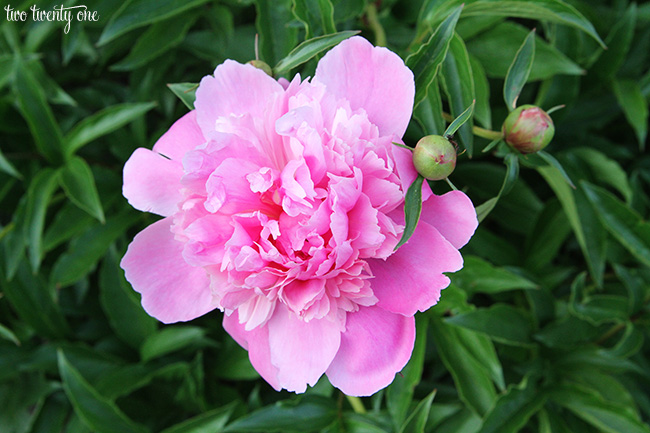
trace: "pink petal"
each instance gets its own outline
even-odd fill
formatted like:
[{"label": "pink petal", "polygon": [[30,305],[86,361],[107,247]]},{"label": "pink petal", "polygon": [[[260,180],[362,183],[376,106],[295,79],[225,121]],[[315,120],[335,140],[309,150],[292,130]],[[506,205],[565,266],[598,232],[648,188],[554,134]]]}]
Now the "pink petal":
[{"label": "pink petal", "polygon": [[210,280],[204,268],[190,266],[182,258],[183,243],[175,240],[170,230],[172,222],[170,218],[165,218],[147,227],[134,238],[120,264],[125,271],[126,278],[132,285],[134,289],[142,295],[142,305],[147,313],[165,323],[191,320],[215,309],[210,288]]},{"label": "pink petal", "polygon": [[416,311],[424,311],[437,303],[441,290],[448,286],[451,280],[441,272],[454,272],[462,268],[463,260],[457,249],[452,245],[432,226],[425,222],[420,221],[416,230],[410,240],[386,260],[371,259],[367,260],[375,277],[371,280],[371,287],[374,293],[379,300],[378,306],[392,312],[410,316],[414,315]]},{"label": "pink petal", "polygon": [[319,62],[314,79],[326,85],[328,91],[349,101],[352,109],[364,109],[373,123],[378,126],[381,136],[394,134],[400,137],[404,134],[412,113],[415,90],[413,74],[396,54],[382,47],[374,47],[362,37],[353,37],[342,42],[326,54]]},{"label": "pink petal", "polygon": [[276,95],[281,94],[285,91],[280,84],[261,70],[249,65],[243,65],[231,60],[227,60],[217,67],[213,76],[207,76],[202,79],[196,93],[195,105],[197,113],[197,121],[205,137],[212,138],[216,129],[216,122],[218,118],[223,117],[229,118],[249,114],[254,119],[264,119],[266,107],[270,101],[274,100]]},{"label": "pink petal", "polygon": [[153,151],[143,148],[137,148],[126,163],[123,172],[124,179],[123,194],[134,208],[142,211],[155,213],[164,216],[172,215],[178,210],[177,205],[183,198],[180,189],[180,180],[183,174],[183,169],[180,162],[168,159]]},{"label": "pink petal", "polygon": [[477,215],[474,207],[469,197],[460,191],[451,191],[441,196],[432,195],[428,200],[424,202],[422,208],[421,221],[425,221],[435,227],[455,248],[459,249],[466,244],[474,233],[478,225]]},{"label": "pink petal", "polygon": [[229,316],[224,315],[223,324],[224,328],[244,349],[248,350],[250,362],[255,369],[272,387],[278,391],[282,389],[278,379],[278,370],[271,362],[268,327],[262,326],[249,331],[244,330],[244,324],[240,324],[236,313]]},{"label": "pink petal", "polygon": [[339,351],[326,372],[331,383],[346,394],[353,396],[368,396],[387,386],[393,381],[395,374],[405,366],[411,356],[415,339],[415,323],[414,318],[392,313],[375,306],[361,308],[356,312],[347,314],[346,330],[342,335]]},{"label": "pink petal", "polygon": [[154,151],[164,155],[176,161],[182,161],[184,154],[206,141],[196,121],[196,109],[186,114],[174,123],[171,127],[156,143],[153,148]]},{"label": "pink petal", "polygon": [[339,348],[341,335],[339,325],[326,319],[314,319],[308,322],[298,319],[295,314],[279,303],[271,319],[267,323],[272,364],[278,368],[278,377],[280,385],[287,390],[301,393],[305,391],[308,383],[312,387],[327,369]]}]

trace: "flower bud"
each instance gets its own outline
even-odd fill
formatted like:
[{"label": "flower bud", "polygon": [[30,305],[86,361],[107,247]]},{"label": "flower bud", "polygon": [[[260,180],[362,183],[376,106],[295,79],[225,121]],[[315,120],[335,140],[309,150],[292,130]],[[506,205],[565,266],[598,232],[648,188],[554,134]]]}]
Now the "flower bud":
[{"label": "flower bud", "polygon": [[263,61],[259,60],[252,60],[247,63],[257,68],[262,70],[263,71],[268,75],[272,77],[273,73],[271,68],[268,64]]},{"label": "flower bud", "polygon": [[441,180],[446,178],[452,173],[455,168],[457,156],[455,147],[447,138],[437,135],[429,135],[419,140],[413,152],[413,163],[418,173],[427,179],[432,180]]},{"label": "flower bud", "polygon": [[550,116],[544,111],[538,107],[531,105],[524,105],[519,107],[510,113],[503,124],[502,129],[504,140],[513,148],[524,154],[538,152],[547,146],[553,137],[555,131],[553,122]]}]

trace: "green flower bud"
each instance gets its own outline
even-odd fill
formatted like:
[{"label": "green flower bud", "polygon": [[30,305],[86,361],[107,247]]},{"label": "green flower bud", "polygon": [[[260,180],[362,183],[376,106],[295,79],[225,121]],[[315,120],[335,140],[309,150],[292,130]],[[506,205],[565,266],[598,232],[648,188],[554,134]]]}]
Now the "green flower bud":
[{"label": "green flower bud", "polygon": [[273,73],[271,67],[266,63],[260,60],[252,60],[247,63],[257,68],[262,70],[268,75],[272,77]]},{"label": "green flower bud", "polygon": [[505,141],[513,148],[524,154],[538,152],[547,146],[552,139],[555,131],[553,122],[550,116],[544,111],[538,107],[531,105],[524,105],[517,108],[508,115],[502,127],[503,136]]},{"label": "green flower bud", "polygon": [[455,146],[446,137],[435,135],[429,135],[419,140],[413,152],[413,162],[417,172],[425,178],[431,180],[441,180],[446,178],[452,173],[455,168],[457,155]]}]

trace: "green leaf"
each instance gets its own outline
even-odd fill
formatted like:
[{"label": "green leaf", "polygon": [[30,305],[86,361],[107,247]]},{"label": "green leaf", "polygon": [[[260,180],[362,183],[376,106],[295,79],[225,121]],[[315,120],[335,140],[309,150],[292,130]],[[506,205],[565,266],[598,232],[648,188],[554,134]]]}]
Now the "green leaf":
[{"label": "green leaf", "polygon": [[24,228],[25,230],[25,239],[29,249],[29,253],[30,263],[35,273],[39,268],[43,252],[42,243],[42,237],[46,214],[51,198],[57,187],[57,173],[49,167],[39,172],[30,184],[27,193],[26,219]]},{"label": "green leaf", "polygon": [[616,239],[633,255],[641,262],[647,266],[650,266],[650,223],[642,220],[641,216],[632,209],[627,206],[606,190],[583,181],[581,184],[586,194],[588,199],[598,215],[607,231]]},{"label": "green leaf", "polygon": [[447,136],[448,135],[453,136],[456,132],[463,124],[469,120],[473,112],[474,104],[475,106],[475,101],[473,101],[459,116],[455,118],[445,131],[443,135]]},{"label": "green leaf", "polygon": [[572,385],[562,385],[555,388],[551,391],[551,398],[553,402],[569,410],[579,417],[595,427],[599,430],[608,433],[618,433],[622,432],[631,433],[650,433],[650,429],[647,424],[643,423],[635,412],[629,407],[603,400],[597,393],[589,389]]},{"label": "green leaf", "polygon": [[557,169],[558,172],[562,175],[564,179],[571,187],[575,189],[575,186],[570,178],[560,163],[550,154],[545,151],[540,151],[535,155],[537,155],[551,166]]},{"label": "green leaf", "polygon": [[[605,240],[603,236],[604,233],[600,223],[592,218],[593,211],[589,207],[582,204],[582,201],[566,182],[562,173],[555,166],[547,166],[545,167],[538,167],[537,170],[544,178],[556,195],[562,206],[585,257],[592,277],[600,284],[604,270],[605,252]],[[585,235],[588,231],[590,236]]]},{"label": "green leaf", "polygon": [[256,22],[256,27],[260,36],[259,44],[261,59],[270,65],[276,64],[290,52],[295,46],[297,42],[297,29],[294,27],[289,27],[288,23],[293,19],[293,15],[291,11],[292,0],[256,0],[257,13]]},{"label": "green leaf", "polygon": [[[521,47],[520,42],[529,36],[529,28],[511,21],[505,21],[482,33],[480,37],[474,38],[466,42],[468,51],[479,61],[485,70],[487,76],[495,78],[505,78],[512,61]],[[549,44],[538,36],[535,36],[535,54],[528,81],[535,81],[551,78],[558,75],[580,75],[585,73],[582,68],[555,47]]]},{"label": "green leaf", "polygon": [[442,135],[446,125],[445,120],[442,114],[443,110],[441,96],[437,78],[430,83],[426,92],[426,96],[414,110],[414,117],[423,129],[425,135]]},{"label": "green leaf", "polygon": [[133,348],[138,349],[145,339],[157,330],[156,320],[144,312],[135,292],[124,278],[124,273],[119,267],[117,253],[111,247],[105,257],[99,275],[100,301],[109,323],[116,335]]},{"label": "green leaf", "polygon": [[194,104],[196,97],[196,91],[198,87],[198,83],[189,83],[179,83],[167,84],[167,87],[187,106],[190,110],[194,110]]},{"label": "green leaf", "polygon": [[454,35],[454,30],[462,9],[462,5],[453,10],[430,37],[426,43],[422,44],[416,52],[408,56],[405,62],[414,74],[416,91],[414,104],[415,108],[426,96],[427,89],[436,77],[447,54],[451,40]]},{"label": "green leaf", "polygon": [[76,413],[89,428],[98,433],[144,433],[148,431],[145,427],[137,424],[130,419],[111,401],[104,398],[95,390],[67,360],[63,351],[59,349],[58,356],[59,371],[63,382],[63,387]]},{"label": "green leaf", "polygon": [[305,27],[306,39],[310,39],[317,35],[323,35],[336,33],[336,26],[334,20],[334,8],[330,0],[318,0],[314,1],[302,0],[293,0],[293,5],[292,10],[297,19],[303,23]]},{"label": "green leaf", "polygon": [[227,405],[201,414],[195,417],[175,425],[162,431],[161,433],[212,433],[220,431],[228,421],[235,407],[236,403],[232,403]]},{"label": "green leaf", "polygon": [[613,79],[625,59],[630,47],[634,34],[637,16],[637,6],[633,2],[622,17],[612,28],[606,39],[608,49],[603,51],[595,63],[591,66],[590,70],[602,79],[607,80]]},{"label": "green leaf", "polygon": [[185,348],[192,345],[205,343],[205,329],[192,326],[170,326],[148,336],[142,345],[140,351],[142,360],[145,362]]},{"label": "green leaf", "polygon": [[10,175],[18,179],[22,179],[23,178],[21,174],[16,169],[6,158],[0,148],[0,171]]},{"label": "green leaf", "polygon": [[532,67],[535,54],[535,28],[527,36],[515,56],[510,66],[506,75],[503,91],[506,105],[510,111],[514,110],[517,104],[517,100],[524,86],[527,81]]},{"label": "green leaf", "polygon": [[122,35],[137,28],[173,17],[187,10],[195,8],[207,2],[209,0],[133,0],[124,4],[109,20],[98,41],[96,46],[102,46]]},{"label": "green leaf", "polygon": [[418,175],[408,189],[405,198],[405,206],[404,210],[405,214],[405,227],[402,236],[395,249],[397,249],[408,241],[413,234],[418,224],[422,208],[422,186],[424,179],[421,175]]},{"label": "green leaf", "polygon": [[138,38],[133,47],[127,56],[119,62],[111,66],[110,70],[123,71],[129,71],[142,66],[154,59],[169,51],[180,44],[184,39],[189,29],[199,16],[195,13],[189,13],[157,23],[149,27],[147,31]]},{"label": "green leaf", "polygon": [[428,325],[428,317],[419,314],[416,318],[416,338],[412,355],[406,366],[402,369],[401,374],[396,376],[394,380],[386,390],[386,405],[396,427],[400,427],[403,423],[410,405],[413,399],[414,390],[420,381],[422,375],[426,345],[426,340]]},{"label": "green leaf", "polygon": [[305,41],[292,50],[286,57],[279,61],[273,69],[275,75],[281,75],[302,64],[308,61],[317,55],[344,40],[359,33],[359,31],[344,31],[338,33],[330,34],[313,38]]},{"label": "green leaf", "polygon": [[333,400],[316,395],[307,395],[297,400],[289,400],[277,402],[273,405],[266,406],[236,420],[223,429],[223,433],[234,432],[269,432],[304,432],[306,426],[313,431],[321,430],[334,422],[337,416],[336,404]]},{"label": "green leaf", "polygon": [[62,156],[63,150],[63,137],[58,124],[45,97],[44,91],[27,66],[21,61],[15,61],[15,97],[21,112],[27,122],[38,151],[51,163],[59,163],[63,160]]},{"label": "green leaf", "polygon": [[605,154],[595,149],[584,147],[585,148],[572,149],[571,154],[580,158],[582,162],[588,165],[593,178],[604,184],[608,185],[618,190],[624,198],[627,203],[631,203],[633,192],[627,177],[627,173],[622,168],[616,160],[608,158]]},{"label": "green leaf", "polygon": [[110,133],[137,119],[144,114],[156,106],[156,103],[124,103],[105,108],[79,122],[66,136],[65,143],[66,143],[65,150],[67,156],[73,155],[78,149],[102,136]]},{"label": "green leaf", "polygon": [[475,100],[475,92],[472,72],[468,54],[463,41],[456,33],[451,41],[447,55],[443,63],[442,68],[441,82],[449,103],[452,116],[462,119],[462,122],[454,126],[456,130],[452,129],[453,121],[445,135],[452,135],[458,132],[461,141],[467,150],[470,156],[473,151],[472,117],[474,112]]},{"label": "green leaf", "polygon": [[[474,56],[470,56],[470,63],[475,90],[476,102],[474,113],[475,119],[484,127],[488,129],[492,129],[492,117],[490,105],[490,90],[489,83],[485,74],[485,70],[479,61]],[[486,152],[485,148],[483,151]]]},{"label": "green leaf", "polygon": [[537,285],[529,280],[511,272],[503,268],[497,268],[480,258],[475,256],[466,256],[464,259],[464,267],[459,271],[451,275],[453,284],[471,293],[485,293],[490,294],[519,289],[536,289]]},{"label": "green leaf", "polygon": [[75,236],[77,236],[89,228],[89,226],[95,224],[95,219],[78,207],[68,202],[58,211],[53,220],[49,223],[47,228],[43,237],[43,251],[48,252]]},{"label": "green leaf", "polygon": [[434,390],[425,398],[419,403],[399,431],[401,433],[424,433],[425,426],[428,418],[433,400],[436,394],[436,390]]},{"label": "green leaf", "polygon": [[104,214],[91,169],[83,159],[78,157],[72,157],[59,172],[59,181],[70,201],[83,210],[103,223],[105,222]]},{"label": "green leaf", "polygon": [[547,398],[547,394],[538,390],[534,382],[528,376],[518,385],[509,387],[507,391],[499,397],[494,407],[487,413],[482,426],[478,433],[515,433],[525,426],[528,421],[544,404]]},{"label": "green leaf", "polygon": [[530,316],[521,309],[516,308],[506,304],[497,303],[488,308],[481,308],[447,318],[445,321],[453,325],[473,330],[487,335],[494,340],[501,343],[515,345],[531,345],[532,323]]},{"label": "green leaf", "polygon": [[642,93],[638,82],[631,80],[613,80],[613,89],[616,96],[617,100],[623,111],[627,120],[634,130],[641,150],[645,149],[645,143],[647,134],[649,114],[648,103]]},{"label": "green leaf", "polygon": [[17,337],[12,330],[0,323],[0,338],[13,342],[15,345],[20,346],[20,341]]},{"label": "green leaf", "polygon": [[107,219],[106,224],[92,227],[87,230],[79,237],[70,242],[68,250],[60,256],[55,263],[50,277],[53,285],[61,287],[71,285],[89,273],[106,252],[113,241],[123,234],[138,218],[137,214],[127,212]]},{"label": "green leaf", "polygon": [[437,318],[431,321],[433,326],[432,333],[440,356],[448,370],[452,375],[461,400],[482,416],[486,414],[496,400],[496,392],[492,383],[491,376],[485,364],[489,354],[477,357],[475,353],[479,349],[471,338],[474,332],[449,325]]}]

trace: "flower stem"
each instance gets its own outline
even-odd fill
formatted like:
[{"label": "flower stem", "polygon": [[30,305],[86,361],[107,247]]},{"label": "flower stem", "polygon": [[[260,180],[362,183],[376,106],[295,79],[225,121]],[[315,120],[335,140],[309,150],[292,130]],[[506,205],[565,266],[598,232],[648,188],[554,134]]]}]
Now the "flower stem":
[{"label": "flower stem", "polygon": [[[502,131],[495,131],[482,128],[477,126],[473,126],[472,129],[473,134],[480,137],[485,138],[489,140],[494,140],[499,139],[503,137]],[[444,119],[448,122],[451,122],[455,119],[449,113],[443,112],[442,114]]]},{"label": "flower stem", "polygon": [[366,12],[366,16],[369,26],[375,34],[375,46],[386,46],[387,42],[386,38],[386,34],[380,22],[378,16],[376,4],[371,2],[367,5]]},{"label": "flower stem", "polygon": [[346,394],[346,398],[347,398],[355,413],[361,414],[365,414],[366,410],[360,398],[354,396],[350,396]]}]

